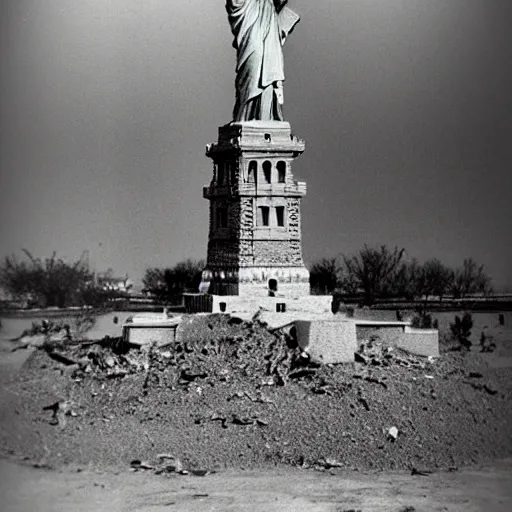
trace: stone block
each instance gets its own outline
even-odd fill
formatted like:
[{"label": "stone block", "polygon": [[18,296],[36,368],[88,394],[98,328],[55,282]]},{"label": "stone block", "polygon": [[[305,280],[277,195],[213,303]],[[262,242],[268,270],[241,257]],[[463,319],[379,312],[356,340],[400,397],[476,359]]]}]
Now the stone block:
[{"label": "stone block", "polygon": [[312,321],[299,321],[295,322],[298,343],[301,349],[309,353],[311,357],[320,361],[326,364],[331,363],[354,362],[354,354],[357,350],[356,329],[356,325],[353,321],[347,320],[314,320]]},{"label": "stone block", "polygon": [[166,325],[164,322],[154,323],[139,323],[141,324],[128,323],[123,326],[123,339],[131,344],[142,346],[154,343],[158,346],[162,346],[174,343],[176,336],[176,331],[179,323],[170,323]]},{"label": "stone block", "polygon": [[409,327],[405,327],[403,332],[397,339],[396,343],[397,347],[413,354],[426,357],[430,356],[439,357],[439,334],[437,330],[417,329]]}]

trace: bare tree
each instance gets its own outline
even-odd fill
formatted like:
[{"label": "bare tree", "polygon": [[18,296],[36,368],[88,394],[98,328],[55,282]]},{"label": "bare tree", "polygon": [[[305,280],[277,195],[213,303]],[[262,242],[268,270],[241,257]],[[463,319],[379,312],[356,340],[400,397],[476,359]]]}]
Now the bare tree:
[{"label": "bare tree", "polygon": [[94,274],[90,270],[86,261],[83,256],[78,260],[72,263],[68,263],[57,257],[55,251],[50,258],[43,260],[36,258],[28,251],[23,249],[26,259],[21,261],[14,255],[6,257],[0,268],[0,283],[8,293],[17,298],[41,307],[62,307],[76,305],[82,305],[86,303],[85,296],[93,297],[89,292],[94,286]]},{"label": "bare tree", "polygon": [[463,266],[455,270],[451,287],[451,292],[455,298],[463,298],[476,293],[488,294],[492,292],[490,277],[484,272],[484,265],[478,265],[472,258],[464,259]]},{"label": "bare tree", "polygon": [[454,272],[449,268],[442,264],[440,260],[434,258],[425,262],[422,267],[423,294],[424,294],[426,300],[430,294],[439,297],[441,301],[445,294],[446,295],[452,286],[454,276]]},{"label": "bare tree", "polygon": [[390,286],[390,291],[394,296],[404,298],[408,300],[414,300],[417,296],[421,294],[422,280],[422,268],[416,259],[413,259],[409,262],[401,262],[397,271],[393,282]]},{"label": "bare tree", "polygon": [[205,265],[203,260],[196,261],[192,259],[188,259],[178,263],[174,267],[164,268],[151,268],[147,269],[143,278],[144,289],[148,292],[155,296],[158,301],[170,303],[176,303],[181,302],[183,293],[187,291],[193,292],[197,291],[201,280],[201,273]]},{"label": "bare tree", "polygon": [[364,304],[369,305],[373,304],[376,298],[390,296],[393,292],[394,284],[397,277],[404,270],[401,264],[405,250],[395,247],[392,251],[384,245],[377,249],[366,245],[358,254],[350,258],[344,257],[344,262],[348,283],[357,283],[358,288],[362,291]]},{"label": "bare tree", "polygon": [[342,267],[336,258],[323,258],[316,262],[311,266],[310,273],[310,284],[313,291],[320,294],[325,294],[327,295],[333,293],[339,285],[341,281]]}]

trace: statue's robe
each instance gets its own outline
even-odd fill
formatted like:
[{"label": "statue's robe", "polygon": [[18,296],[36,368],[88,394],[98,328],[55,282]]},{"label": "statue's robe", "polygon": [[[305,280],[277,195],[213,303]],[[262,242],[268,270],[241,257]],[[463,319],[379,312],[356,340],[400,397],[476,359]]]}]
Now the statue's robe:
[{"label": "statue's robe", "polygon": [[236,88],[236,101],[233,115],[235,121],[264,120],[283,120],[281,106],[275,94],[277,83],[285,80],[282,48],[285,40],[299,20],[299,16],[285,6],[287,0],[227,0],[226,7],[234,39],[233,45],[237,51]]}]

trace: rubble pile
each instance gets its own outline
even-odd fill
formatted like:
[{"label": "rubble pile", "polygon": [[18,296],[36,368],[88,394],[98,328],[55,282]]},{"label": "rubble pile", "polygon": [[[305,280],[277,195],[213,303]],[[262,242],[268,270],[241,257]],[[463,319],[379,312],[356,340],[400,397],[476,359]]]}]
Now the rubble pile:
[{"label": "rubble pile", "polygon": [[371,335],[368,339],[362,340],[359,344],[358,350],[355,354],[355,361],[366,365],[388,367],[392,365],[397,365],[408,368],[425,369],[427,365],[433,363],[434,358],[430,356],[426,359],[421,357],[418,357],[403,350],[394,347],[388,343],[383,342],[377,335]]},{"label": "rubble pile", "polygon": [[[134,348],[116,339],[44,347],[31,355],[16,381],[10,382],[0,405],[14,413],[1,416],[0,453],[57,465],[68,464],[131,465],[134,470],[198,474],[224,467],[251,467],[285,463],[318,470],[349,469],[413,469],[419,472],[439,468],[446,469],[512,455],[512,388],[509,369],[489,369],[479,354],[449,353],[438,359],[417,358],[385,345],[376,337],[362,341],[354,363],[342,365],[321,365],[299,350],[291,333],[272,331],[258,321],[247,322],[224,315],[185,317],[175,344],[160,349],[152,345]],[[171,463],[159,461],[158,454],[173,454]]]}]

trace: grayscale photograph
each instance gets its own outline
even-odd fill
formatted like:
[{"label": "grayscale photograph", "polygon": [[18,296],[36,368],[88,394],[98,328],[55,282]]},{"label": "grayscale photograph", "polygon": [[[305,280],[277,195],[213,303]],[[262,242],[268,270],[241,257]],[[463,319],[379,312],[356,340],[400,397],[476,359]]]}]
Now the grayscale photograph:
[{"label": "grayscale photograph", "polygon": [[0,0],[0,510],[7,512],[507,512],[512,510],[512,0]]}]

